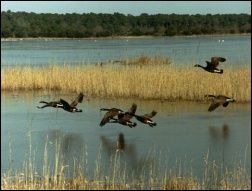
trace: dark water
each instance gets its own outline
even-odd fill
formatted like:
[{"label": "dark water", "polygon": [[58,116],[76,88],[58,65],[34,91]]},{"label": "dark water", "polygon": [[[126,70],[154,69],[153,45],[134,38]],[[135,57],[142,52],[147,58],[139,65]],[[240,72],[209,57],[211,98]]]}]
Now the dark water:
[{"label": "dark water", "polygon": [[[251,104],[231,103],[226,108],[220,107],[211,113],[207,111],[211,102],[177,102],[124,99],[108,100],[85,98],[82,104],[78,104],[78,108],[84,111],[80,113],[70,113],[61,109],[49,108],[39,109],[35,106],[42,106],[39,101],[51,101],[63,98],[70,102],[74,97],[64,94],[59,94],[50,92],[6,93],[2,92],[1,97],[1,163],[2,173],[7,172],[10,167],[23,171],[23,162],[33,155],[37,173],[42,174],[42,165],[44,161],[45,145],[48,144],[47,153],[49,163],[53,166],[55,159],[55,145],[60,144],[60,153],[64,155],[64,165],[68,165],[71,177],[74,161],[79,164],[83,157],[88,160],[89,175],[93,174],[96,162],[100,154],[101,165],[106,169],[116,152],[119,137],[123,138],[124,152],[121,152],[121,160],[126,163],[129,173],[134,171],[140,173],[143,167],[148,168],[153,160],[160,163],[162,169],[167,164],[169,169],[174,169],[179,159],[189,172],[192,167],[195,176],[202,177],[205,167],[204,157],[209,153],[209,160],[216,161],[217,165],[224,167],[231,164],[236,165],[240,160],[245,168],[251,168]],[[134,129],[118,124],[108,124],[100,128],[99,124],[105,112],[99,112],[100,107],[108,108],[117,107],[127,111],[134,101],[138,107],[136,113],[141,114],[150,113],[153,109],[157,110],[157,115],[152,119],[158,124],[153,128],[132,119],[137,125]]]},{"label": "dark water", "polygon": [[55,63],[58,64],[72,64],[81,63],[85,64],[89,63],[106,62],[112,60],[123,60],[131,58],[135,58],[143,55],[151,57],[160,56],[167,58],[173,63],[182,65],[198,63],[205,64],[205,60],[209,60],[213,56],[217,56],[226,57],[228,65],[235,66],[242,64],[251,64],[251,36],[222,36],[220,37],[194,37],[190,38],[186,37],[172,38],[130,39],[98,40],[55,40],[51,41],[47,40],[39,41],[1,41],[1,66],[12,65],[24,65],[38,66]]}]

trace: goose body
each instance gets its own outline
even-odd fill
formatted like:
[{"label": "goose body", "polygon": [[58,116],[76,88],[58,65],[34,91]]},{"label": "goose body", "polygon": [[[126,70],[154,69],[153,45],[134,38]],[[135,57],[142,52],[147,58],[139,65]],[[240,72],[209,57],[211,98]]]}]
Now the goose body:
[{"label": "goose body", "polygon": [[100,123],[101,128],[103,126],[111,119],[117,115],[121,114],[125,114],[124,113],[121,109],[115,108],[108,109],[104,108],[101,108],[100,111],[107,111],[107,112],[104,116]]},{"label": "goose body", "polygon": [[214,110],[221,105],[223,105],[223,107],[228,107],[226,106],[230,103],[228,102],[237,102],[234,99],[223,95],[216,95],[218,96],[212,95],[207,95],[209,94],[205,95],[205,97],[214,97],[214,99],[208,110],[210,112]]},{"label": "goose body", "polygon": [[83,93],[80,93],[71,104],[70,104],[64,100],[62,99],[59,100],[61,101],[56,101],[50,102],[40,101],[40,103],[44,103],[47,104],[41,107],[37,107],[39,106],[36,107],[41,109],[47,107],[61,108],[69,112],[81,112],[83,111],[76,108],[76,107],[78,103],[82,103],[84,95]]},{"label": "goose body", "polygon": [[44,103],[45,105],[41,107],[37,106],[37,108],[42,109],[46,107],[62,108],[63,108],[63,104],[61,103],[59,102],[61,101],[53,101],[51,102],[41,101],[38,103]]},{"label": "goose body", "polygon": [[83,111],[76,108],[76,107],[78,103],[82,103],[84,95],[82,94],[84,93],[81,93],[77,96],[79,97],[76,97],[74,101],[70,104],[64,100],[62,99],[60,99],[60,103],[64,104],[63,105],[63,109],[66,111],[71,112],[81,112]]},{"label": "goose body", "polygon": [[143,116],[135,115],[133,116],[139,121],[145,124],[147,124],[151,127],[155,126],[158,124],[156,123],[150,119],[155,116],[157,112],[156,112],[154,109],[151,113],[142,115]]},{"label": "goose body", "polygon": [[212,57],[211,60],[211,62],[207,61],[206,60],[207,66],[205,66],[205,67],[198,64],[194,65],[196,67],[200,67],[204,69],[206,71],[213,73],[217,73],[222,74],[223,72],[223,70],[222,69],[218,69],[217,67],[219,64],[219,62],[225,62],[226,60],[225,58],[219,57]]},{"label": "goose body", "polygon": [[137,124],[130,121],[131,117],[132,118],[136,111],[137,107],[137,106],[134,102],[131,107],[127,112],[118,114],[118,119],[114,118],[115,117],[110,118],[109,123],[118,123],[123,125],[128,126],[131,128],[136,126]]},{"label": "goose body", "polygon": [[129,126],[131,128],[136,126],[137,124],[130,121],[129,119],[123,118],[115,119],[117,118],[110,118],[113,119],[108,122],[111,123],[118,123],[122,125]]}]

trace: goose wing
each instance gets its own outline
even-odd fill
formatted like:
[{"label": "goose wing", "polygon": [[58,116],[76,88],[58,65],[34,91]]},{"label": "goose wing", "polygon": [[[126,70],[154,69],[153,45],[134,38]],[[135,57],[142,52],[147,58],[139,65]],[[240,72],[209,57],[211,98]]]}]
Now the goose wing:
[{"label": "goose wing", "polygon": [[153,110],[151,113],[143,115],[143,117],[148,118],[148,119],[154,117],[157,113],[157,111]]},{"label": "goose wing", "polygon": [[215,99],[210,106],[208,110],[209,111],[213,111],[214,110],[221,105],[221,102],[220,101]]},{"label": "goose wing", "polygon": [[64,105],[62,106],[65,108],[70,108],[70,107],[69,103],[62,99],[60,99],[60,103]]},{"label": "goose wing", "polygon": [[227,107],[229,103],[228,101],[224,103],[223,106],[223,107]]},{"label": "goose wing", "polygon": [[124,114],[122,114],[122,113],[118,115],[118,119],[121,119],[122,118],[126,120],[130,120],[133,116],[135,114],[137,107],[138,106],[134,103],[133,102],[132,107],[128,110],[129,111]]},{"label": "goose wing", "polygon": [[106,124],[109,120],[117,115],[118,115],[119,111],[122,111],[120,109],[112,108],[113,109],[109,109],[111,110],[107,112],[104,116],[100,123],[100,126],[102,126]]},{"label": "goose wing", "polygon": [[219,62],[224,62],[227,60],[225,58],[219,57],[212,57],[211,60],[211,65],[215,67],[217,67],[219,64]]},{"label": "goose wing", "polygon": [[134,102],[131,107],[128,111],[128,113],[133,114],[135,114],[137,107],[137,106]]},{"label": "goose wing", "polygon": [[107,112],[104,116],[100,123],[100,125],[101,127],[105,125],[109,120],[111,117],[112,119],[112,116],[110,112]]},{"label": "goose wing", "polygon": [[77,96],[79,97],[76,97],[74,101],[69,105],[72,107],[76,107],[76,106],[78,103],[82,103],[84,95],[82,92]]}]

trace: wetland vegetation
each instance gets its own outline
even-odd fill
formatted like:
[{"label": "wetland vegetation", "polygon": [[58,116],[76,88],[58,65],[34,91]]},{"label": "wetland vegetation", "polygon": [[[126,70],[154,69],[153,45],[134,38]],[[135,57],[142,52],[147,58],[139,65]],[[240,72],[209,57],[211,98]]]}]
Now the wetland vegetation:
[{"label": "wetland vegetation", "polygon": [[[241,67],[218,66],[224,70],[224,74],[215,74],[209,73],[199,68],[194,67],[193,63],[189,66],[179,66],[169,62],[169,60],[158,57],[152,59],[146,56],[143,56],[139,58],[116,62],[93,64],[80,63],[75,65],[65,64],[63,66],[55,64],[40,67],[28,66],[22,66],[6,67],[1,69],[1,91],[52,90],[77,93],[82,92],[88,97],[107,98],[128,98],[153,99],[175,101],[203,101],[205,94],[223,94],[231,97],[237,100],[237,102],[251,102],[251,70],[250,63],[246,64]],[[231,161],[230,165],[225,165],[220,161],[214,161],[210,160],[208,150],[202,161],[205,165],[202,173],[202,177],[195,176],[193,167],[186,167],[185,163],[190,163],[190,161],[181,161],[179,158],[175,166],[169,166],[168,161],[164,164],[160,162],[158,158],[146,158],[145,162],[149,162],[140,172],[137,176],[133,170],[131,174],[125,170],[129,167],[122,160],[124,154],[122,150],[117,148],[111,156],[109,168],[104,166],[100,155],[98,155],[95,168],[91,169],[94,173],[92,177],[88,172],[88,164],[86,147],[84,144],[81,152],[82,160],[77,161],[73,159],[74,171],[70,173],[68,167],[64,162],[64,157],[60,151],[62,145],[60,140],[54,145],[55,151],[54,165],[48,162],[48,148],[51,143],[47,140],[44,151],[44,161],[41,165],[43,170],[40,174],[37,173],[36,158],[36,154],[32,152],[28,153],[28,157],[23,163],[23,168],[18,171],[12,170],[11,161],[11,148],[10,151],[10,169],[6,172],[1,172],[1,189],[6,190],[44,189],[49,190],[54,189],[63,190],[68,189],[72,190],[83,189],[109,189],[114,190],[118,189],[129,190],[137,189],[190,190],[214,189],[221,190],[251,190],[251,166],[246,166],[247,161],[246,152],[243,160],[235,160]],[[28,144],[31,138],[31,134],[27,134]],[[27,146],[33,148],[36,146],[31,144]]]},{"label": "wetland vegetation", "polygon": [[[61,151],[62,144],[61,140],[57,140],[55,146],[55,158],[53,164],[49,162],[47,153],[50,145],[49,141],[46,142],[44,152],[44,162],[41,164],[43,171],[40,175],[36,170],[38,166],[35,165],[36,158],[36,154],[31,152],[23,163],[23,168],[13,173],[10,160],[10,168],[8,172],[2,172],[1,181],[1,190],[38,190],[42,189],[47,190],[63,190],[67,189],[74,190],[126,190],[151,190],[155,189],[166,190],[200,190],[204,189],[217,190],[251,190],[251,165],[248,169],[244,164],[246,161],[246,152],[245,150],[244,161],[234,159],[231,164],[226,166],[220,161],[211,161],[209,158],[209,151],[206,151],[206,154],[202,161],[205,167],[202,172],[202,177],[196,177],[193,173],[193,167],[186,167],[186,163],[191,162],[177,159],[175,166],[168,166],[168,158],[164,165],[159,159],[151,157],[155,150],[150,151],[150,157],[144,158],[144,166],[140,169],[140,173],[135,172],[134,170],[130,171],[125,170],[130,167],[123,162],[124,152],[119,142],[110,157],[110,166],[105,166],[99,153],[93,171],[93,176],[89,175],[88,170],[87,149],[85,145],[80,153],[82,159],[80,161],[73,159],[73,166],[74,172],[69,172],[69,165],[64,164],[64,156]],[[26,137],[30,143],[31,134]],[[34,145],[27,145],[31,148]],[[72,177],[68,176],[72,173]],[[100,153],[102,147],[100,147]]]},{"label": "wetland vegetation", "polygon": [[249,64],[241,67],[229,67],[222,65],[218,67],[224,69],[224,74],[213,74],[205,71],[200,68],[192,67],[195,65],[187,66],[172,65],[169,60],[158,57],[152,59],[146,56],[143,56],[135,59],[130,59],[119,63],[107,63],[103,64],[99,63],[98,65],[81,63],[73,66],[69,64],[65,64],[61,66],[54,64],[47,66],[40,67],[22,66],[8,67],[1,69],[1,91],[32,90],[56,90],[66,92],[73,92],[78,93],[82,91],[87,97],[109,98],[127,98],[154,99],[174,101],[184,100],[193,101],[200,101],[205,99],[204,94],[211,94],[216,95],[221,94],[229,96],[235,99],[239,102],[251,102],[251,68]]}]

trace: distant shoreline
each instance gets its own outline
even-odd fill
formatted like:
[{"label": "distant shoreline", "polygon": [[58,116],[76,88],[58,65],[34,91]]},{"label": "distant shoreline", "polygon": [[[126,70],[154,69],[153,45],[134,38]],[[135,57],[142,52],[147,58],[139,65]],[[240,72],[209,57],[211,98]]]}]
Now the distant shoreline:
[{"label": "distant shoreline", "polygon": [[249,33],[245,33],[243,34],[223,34],[205,35],[199,35],[181,36],[171,36],[173,37],[165,36],[121,36],[103,37],[98,37],[80,38],[62,38],[48,37],[26,38],[1,38],[1,41],[14,41],[31,40],[43,40],[47,41],[56,40],[91,40],[108,39],[129,39],[146,38],[179,38],[184,37],[188,38],[199,37],[216,37],[221,36],[219,37],[230,36],[251,36],[251,34]]}]

